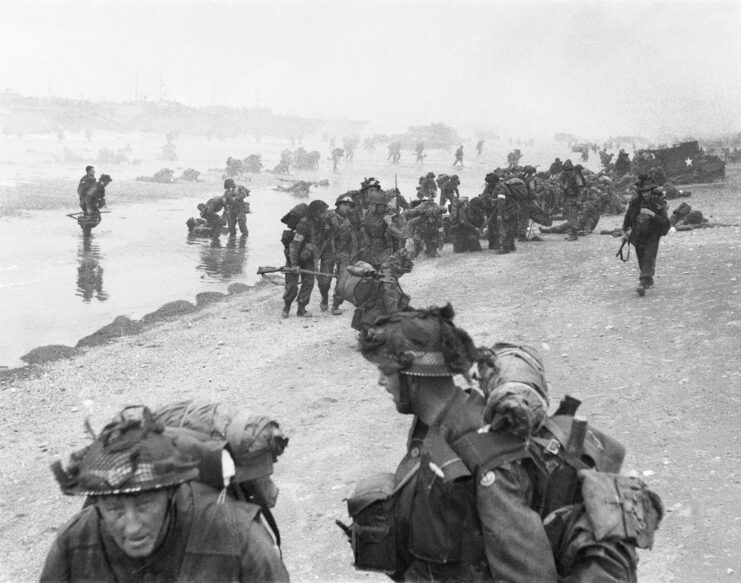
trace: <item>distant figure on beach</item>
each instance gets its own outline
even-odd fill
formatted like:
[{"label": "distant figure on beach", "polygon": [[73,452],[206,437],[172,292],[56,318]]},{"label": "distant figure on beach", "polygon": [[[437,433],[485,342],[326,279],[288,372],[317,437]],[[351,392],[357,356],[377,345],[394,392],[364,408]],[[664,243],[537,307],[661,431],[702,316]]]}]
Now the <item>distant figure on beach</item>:
[{"label": "distant figure on beach", "polygon": [[463,164],[464,166],[463,159],[463,145],[460,145],[457,149],[455,153],[455,159],[453,163],[453,167],[455,167],[459,162],[462,168]]},{"label": "distant figure on beach", "polygon": [[95,170],[91,164],[85,167],[85,175],[80,179],[77,190],[80,206],[84,214],[85,208],[84,204],[87,193],[96,183]]}]

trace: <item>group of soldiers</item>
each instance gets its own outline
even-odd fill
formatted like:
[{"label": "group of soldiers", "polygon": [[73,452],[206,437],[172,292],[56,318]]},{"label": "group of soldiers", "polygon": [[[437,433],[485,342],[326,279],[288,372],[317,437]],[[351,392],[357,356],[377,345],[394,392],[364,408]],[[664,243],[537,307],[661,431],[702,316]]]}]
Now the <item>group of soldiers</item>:
[{"label": "group of soldiers", "polygon": [[223,227],[227,226],[230,238],[235,238],[238,226],[242,237],[247,237],[249,233],[245,216],[251,212],[249,203],[245,200],[250,194],[250,190],[241,185],[237,185],[232,178],[227,178],[224,182],[224,191],[222,195],[213,197],[204,203],[199,203],[197,207],[201,218],[189,218],[186,224],[191,235],[206,235],[215,240],[219,239]]},{"label": "group of soldiers", "polygon": [[[504,342],[478,347],[466,331],[456,326],[451,305],[420,310],[409,307],[362,325],[358,343],[362,356],[379,369],[379,384],[390,394],[399,413],[413,416],[404,457],[394,473],[377,474],[358,481],[346,502],[352,524],[337,523],[349,537],[356,569],[385,572],[393,581],[586,583],[605,582],[636,583],[639,549],[650,549],[664,512],[661,500],[640,478],[620,475],[626,448],[576,413],[580,401],[567,396],[549,415],[549,387],[541,358],[532,347]],[[289,581],[280,549],[282,536],[271,510],[277,499],[277,489],[268,476],[289,441],[274,420],[215,404],[188,402],[172,404],[155,413],[144,406],[126,407],[96,436],[91,444],[72,454],[66,468],[58,461],[51,467],[63,493],[86,498],[82,510],[57,533],[41,574],[41,583],[103,581]],[[453,380],[458,374],[469,383],[465,390]]]}]

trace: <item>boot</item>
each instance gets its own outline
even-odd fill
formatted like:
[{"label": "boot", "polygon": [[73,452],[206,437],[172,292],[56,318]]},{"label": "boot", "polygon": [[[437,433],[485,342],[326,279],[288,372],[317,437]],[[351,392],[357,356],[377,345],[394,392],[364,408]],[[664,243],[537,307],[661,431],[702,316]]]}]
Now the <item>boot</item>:
[{"label": "boot", "polygon": [[640,297],[646,296],[645,295],[646,288],[645,288],[643,283],[641,283],[636,289],[636,291]]},{"label": "boot", "polygon": [[320,310],[325,313],[328,309],[328,294],[322,294],[319,306],[320,304]]},{"label": "boot", "polygon": [[285,302],[283,308],[281,312],[281,317],[284,318],[288,318],[290,310],[291,304],[287,302]]},{"label": "boot", "polygon": [[340,308],[341,303],[339,303],[335,300],[336,301],[333,301],[331,313],[333,315],[341,315],[343,312]]},{"label": "boot", "polygon": [[311,316],[311,312],[307,311],[305,307],[305,305],[299,305],[298,308],[297,312],[297,316],[302,317],[309,317]]}]

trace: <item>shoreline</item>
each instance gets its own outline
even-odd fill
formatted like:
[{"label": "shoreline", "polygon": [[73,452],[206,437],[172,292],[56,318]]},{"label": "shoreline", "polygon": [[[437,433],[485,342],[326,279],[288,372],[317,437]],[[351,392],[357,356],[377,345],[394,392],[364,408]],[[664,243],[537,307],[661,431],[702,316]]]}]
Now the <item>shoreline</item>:
[{"label": "shoreline", "polygon": [[[553,407],[566,392],[584,401],[580,414],[627,446],[624,473],[635,472],[662,496],[667,512],[652,552],[640,552],[639,579],[646,582],[719,580],[741,564],[741,532],[735,519],[741,509],[741,457],[737,423],[741,318],[741,229],[737,227],[680,232],[661,241],[655,286],[642,298],[636,298],[637,266],[634,259],[623,265],[615,258],[616,240],[595,234],[570,244],[562,236],[544,235],[545,242],[518,244],[515,254],[497,255],[490,251],[453,255],[448,244],[439,259],[418,261],[400,283],[416,308],[450,301],[456,310],[456,321],[480,346],[508,340],[534,345],[544,358]],[[354,481],[377,472],[392,471],[403,454],[410,418],[397,414],[386,392],[377,385],[378,372],[358,354],[349,305],[341,317],[319,312],[317,289],[312,294],[310,318],[280,317],[282,287],[265,282],[244,293],[229,294],[194,311],[159,320],[136,335],[112,337],[109,342],[80,350],[71,358],[35,365],[9,383],[0,380],[0,406],[3,412],[0,445],[0,540],[7,553],[0,561],[0,582],[35,581],[57,529],[80,509],[81,499],[62,496],[48,468],[51,461],[89,443],[81,425],[88,414],[96,431],[126,404],[144,403],[154,408],[178,400],[226,401],[275,418],[292,439],[276,465],[274,479],[281,492],[274,512],[282,533],[284,559],[293,581],[386,581],[385,576],[354,571],[350,547],[333,520],[347,520],[343,498]],[[738,222],[741,206],[737,185],[730,180],[726,188],[692,194],[699,208],[725,222]],[[598,228],[607,228],[620,219],[606,216]]]},{"label": "shoreline", "polygon": [[215,291],[199,292],[195,298],[195,303],[185,300],[175,300],[165,303],[155,310],[135,320],[123,315],[116,316],[112,322],[83,337],[73,346],[58,344],[37,346],[19,358],[28,364],[18,367],[8,367],[0,366],[0,381],[18,378],[33,374],[34,368],[59,360],[73,358],[81,353],[82,349],[103,345],[121,337],[138,335],[159,323],[179,318],[202,309],[212,303],[226,300],[235,295],[253,292],[257,293],[259,287],[272,284],[268,282],[259,281],[252,285],[235,282],[227,286],[227,293]]}]

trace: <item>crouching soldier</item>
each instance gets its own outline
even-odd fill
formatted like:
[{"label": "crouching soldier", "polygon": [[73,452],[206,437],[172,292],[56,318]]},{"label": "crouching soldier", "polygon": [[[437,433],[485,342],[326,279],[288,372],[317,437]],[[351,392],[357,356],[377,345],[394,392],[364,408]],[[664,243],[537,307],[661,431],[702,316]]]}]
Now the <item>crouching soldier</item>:
[{"label": "crouching soldier", "polygon": [[52,468],[64,494],[87,496],[89,503],[59,533],[47,557],[40,580],[44,582],[135,581],[288,581],[289,577],[271,537],[259,519],[259,507],[220,495],[219,491],[196,481],[199,476],[199,460],[181,453],[164,434],[164,425],[154,420],[148,408],[127,408],[103,430],[92,444],[73,454],[66,471],[58,461]]}]

